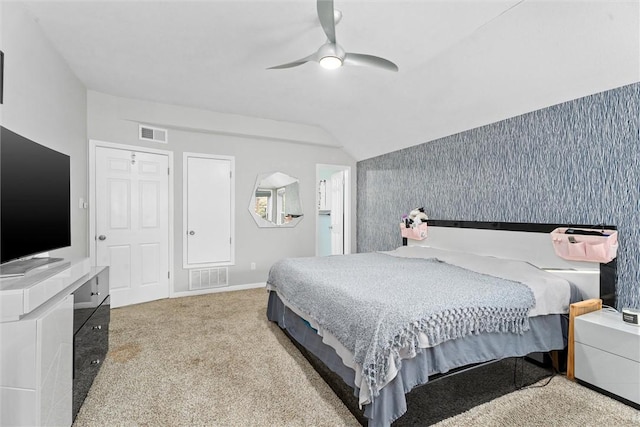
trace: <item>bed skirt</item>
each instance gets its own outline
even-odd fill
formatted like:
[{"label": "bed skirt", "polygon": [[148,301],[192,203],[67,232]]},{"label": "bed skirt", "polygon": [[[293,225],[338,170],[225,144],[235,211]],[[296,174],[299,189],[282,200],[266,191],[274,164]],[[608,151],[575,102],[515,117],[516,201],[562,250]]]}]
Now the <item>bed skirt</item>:
[{"label": "bed skirt", "polygon": [[[496,333],[469,336],[464,338],[445,342],[435,347],[422,350],[415,358],[403,360],[399,374],[381,390],[379,395],[372,399],[372,403],[364,406],[364,415],[368,420],[368,427],[379,427],[388,426],[407,411],[405,394],[415,387],[428,382],[430,376],[468,365],[512,357],[520,357],[532,353],[563,349],[566,345],[566,320],[562,315],[536,316],[530,319],[531,330],[521,335]],[[303,319],[286,306],[273,290],[269,294],[267,313],[268,320],[275,322],[299,343],[314,355],[341,378],[354,391],[354,396],[358,396],[359,391],[355,385],[355,371],[344,364],[333,348],[323,342],[321,336]]]}]

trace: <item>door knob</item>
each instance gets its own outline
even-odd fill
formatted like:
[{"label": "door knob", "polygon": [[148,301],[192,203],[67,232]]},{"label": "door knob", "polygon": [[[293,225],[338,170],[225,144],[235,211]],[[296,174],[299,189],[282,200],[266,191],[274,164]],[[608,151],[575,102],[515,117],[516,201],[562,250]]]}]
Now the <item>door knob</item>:
[{"label": "door knob", "polygon": [[102,241],[106,240],[106,236],[105,235],[101,235],[97,238]]},{"label": "door knob", "polygon": [[195,235],[195,231],[191,230],[190,232],[189,230],[189,235]]}]

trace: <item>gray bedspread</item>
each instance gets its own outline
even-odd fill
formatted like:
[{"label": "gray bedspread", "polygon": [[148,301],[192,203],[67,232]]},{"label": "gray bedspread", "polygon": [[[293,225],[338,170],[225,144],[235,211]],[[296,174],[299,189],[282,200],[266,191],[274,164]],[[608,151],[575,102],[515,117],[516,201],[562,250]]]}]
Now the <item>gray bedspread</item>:
[{"label": "gray bedspread", "polygon": [[292,258],[279,261],[270,270],[268,282],[283,298],[336,337],[354,356],[354,361],[362,366],[362,375],[373,396],[377,396],[393,362],[398,369],[401,365],[400,350],[404,357],[412,357],[420,352],[419,340],[427,338],[429,346],[435,346],[445,341],[483,332],[503,332],[520,334],[529,329],[528,312],[535,304],[533,293],[523,284],[473,272],[432,259],[400,258],[378,253],[306,258]]}]

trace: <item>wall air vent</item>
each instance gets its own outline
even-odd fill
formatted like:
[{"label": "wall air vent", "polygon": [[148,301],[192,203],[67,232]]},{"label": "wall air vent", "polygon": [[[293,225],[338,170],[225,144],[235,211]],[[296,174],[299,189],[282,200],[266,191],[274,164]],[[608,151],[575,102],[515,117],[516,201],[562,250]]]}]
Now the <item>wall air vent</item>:
[{"label": "wall air vent", "polygon": [[196,269],[190,270],[189,279],[189,290],[195,290],[219,287],[228,286],[228,271],[227,267],[220,267],[218,268]]},{"label": "wall air vent", "polygon": [[153,142],[164,143],[166,144],[168,141],[168,130],[166,129],[158,128],[145,125],[139,125],[139,139],[141,140]]}]

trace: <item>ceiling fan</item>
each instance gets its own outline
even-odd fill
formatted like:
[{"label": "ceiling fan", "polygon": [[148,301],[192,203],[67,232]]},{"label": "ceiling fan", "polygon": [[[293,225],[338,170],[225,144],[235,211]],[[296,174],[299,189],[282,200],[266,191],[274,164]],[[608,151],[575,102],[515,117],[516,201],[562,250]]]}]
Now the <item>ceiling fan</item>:
[{"label": "ceiling fan", "polygon": [[320,47],[317,51],[308,56],[292,62],[276,66],[270,67],[267,69],[282,69],[295,67],[310,61],[318,62],[323,68],[330,69],[335,69],[345,65],[352,65],[371,66],[380,68],[391,71],[398,71],[397,65],[390,61],[373,55],[346,52],[336,41],[335,26],[341,17],[341,12],[334,10],[334,0],[317,0],[317,10],[319,19],[323,29],[327,37],[327,42]]}]

